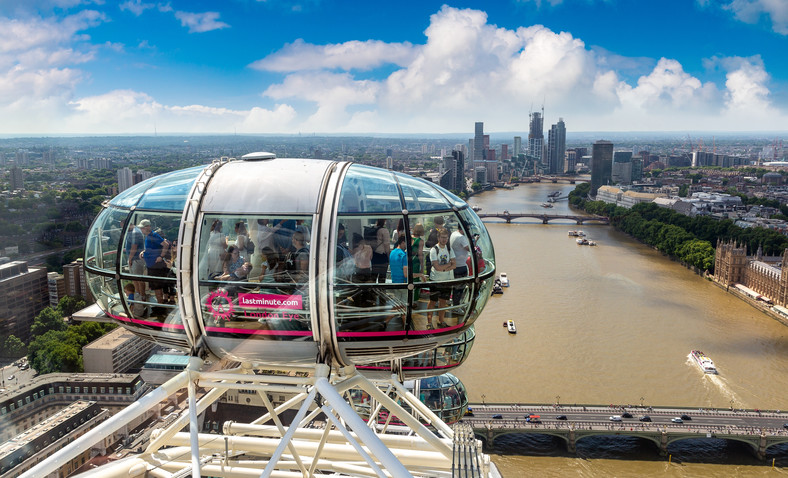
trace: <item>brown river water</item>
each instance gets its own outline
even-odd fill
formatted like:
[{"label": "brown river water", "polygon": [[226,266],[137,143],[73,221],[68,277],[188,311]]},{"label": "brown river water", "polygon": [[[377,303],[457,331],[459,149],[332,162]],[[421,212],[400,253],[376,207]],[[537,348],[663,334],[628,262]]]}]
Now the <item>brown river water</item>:
[{"label": "brown river water", "polygon": [[[591,404],[639,404],[678,407],[788,409],[788,328],[661,254],[604,224],[579,226],[569,221],[541,225],[541,220],[519,219],[509,225],[495,218],[485,221],[494,242],[498,272],[507,272],[511,285],[503,295],[493,296],[476,324],[477,338],[468,361],[455,373],[468,388],[471,402]],[[666,476],[671,477],[788,476],[788,446],[772,447],[766,461],[757,460],[745,445],[721,440],[688,440],[669,445],[670,463],[647,441],[629,437],[589,438],[579,441],[577,454],[568,453],[562,441],[548,436],[523,434],[500,437],[488,452],[506,478],[525,476]],[[549,193],[560,190],[564,197],[574,185],[544,183],[482,193],[468,201],[483,208],[479,213],[510,211],[555,214],[583,214],[570,209],[566,200],[556,202],[554,208],[541,208]],[[691,349],[700,349],[714,360],[720,375],[705,375],[687,358]],[[583,229],[598,247],[580,246],[567,234],[570,229]],[[514,318],[519,333],[510,336],[501,323]]]}]

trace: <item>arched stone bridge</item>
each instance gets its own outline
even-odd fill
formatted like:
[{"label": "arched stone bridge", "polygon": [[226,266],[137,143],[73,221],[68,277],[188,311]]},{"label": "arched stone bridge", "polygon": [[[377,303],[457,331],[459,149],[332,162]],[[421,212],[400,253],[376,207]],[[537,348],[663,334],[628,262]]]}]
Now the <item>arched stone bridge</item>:
[{"label": "arched stone bridge", "polygon": [[[583,438],[603,435],[640,437],[652,441],[659,449],[661,454],[666,454],[668,445],[677,441],[689,439],[721,439],[746,443],[757,457],[763,460],[769,447],[788,443],[788,413],[777,411],[739,410],[707,410],[672,408],[658,408],[630,406],[626,409],[592,405],[578,406],[499,404],[478,404],[472,404],[473,415],[464,417],[462,421],[472,427],[475,434],[490,448],[497,437],[509,434],[539,434],[556,436],[564,440],[568,451],[575,452],[577,442]],[[687,416],[683,422],[675,423],[673,417]],[[619,417],[626,411],[631,411],[630,418]],[[610,415],[619,415],[618,421],[610,421]],[[644,415],[649,415],[649,421],[638,420]],[[528,416],[538,418],[527,422]]]},{"label": "arched stone bridge", "polygon": [[553,220],[574,220],[579,226],[588,222],[609,225],[609,218],[602,216],[561,215],[532,213],[511,213],[507,210],[500,213],[482,213],[477,215],[482,219],[489,218],[497,218],[502,219],[509,223],[518,218],[531,218],[540,219],[544,225]]}]

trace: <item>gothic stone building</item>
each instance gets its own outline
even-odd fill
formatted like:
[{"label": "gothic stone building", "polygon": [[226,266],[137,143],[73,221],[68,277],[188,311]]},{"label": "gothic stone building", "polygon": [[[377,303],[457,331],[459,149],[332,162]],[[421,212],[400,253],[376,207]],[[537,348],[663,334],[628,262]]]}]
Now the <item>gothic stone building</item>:
[{"label": "gothic stone building", "polygon": [[788,305],[788,253],[788,248],[782,256],[764,257],[760,246],[755,256],[746,256],[746,246],[733,243],[718,241],[715,253],[715,280],[727,286],[733,286],[741,284],[770,299],[776,304],[784,306]]}]

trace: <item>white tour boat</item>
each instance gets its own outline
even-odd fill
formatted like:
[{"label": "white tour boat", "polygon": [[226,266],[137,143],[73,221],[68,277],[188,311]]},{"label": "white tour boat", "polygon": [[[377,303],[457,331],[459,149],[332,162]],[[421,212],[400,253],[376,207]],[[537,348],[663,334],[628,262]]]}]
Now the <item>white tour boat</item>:
[{"label": "white tour boat", "polygon": [[513,320],[508,320],[507,323],[507,329],[510,334],[516,334],[516,328]]},{"label": "white tour boat", "polygon": [[711,374],[719,374],[712,360],[708,357],[701,351],[697,350],[692,350],[690,355],[704,373]]},{"label": "white tour boat", "polygon": [[499,277],[501,285],[501,286],[505,287],[509,287],[509,280],[507,274],[508,273],[502,272]]}]

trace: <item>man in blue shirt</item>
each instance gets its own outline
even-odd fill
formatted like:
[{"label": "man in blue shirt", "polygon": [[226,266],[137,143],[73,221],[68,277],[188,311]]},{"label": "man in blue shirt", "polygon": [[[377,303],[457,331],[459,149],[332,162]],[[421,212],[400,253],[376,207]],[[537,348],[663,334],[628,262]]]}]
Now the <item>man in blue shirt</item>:
[{"label": "man in blue shirt", "polygon": [[[397,284],[403,284],[407,282],[408,270],[408,258],[405,250],[407,246],[407,239],[404,233],[398,237],[396,245],[390,253],[389,258],[389,263],[391,271],[391,282]],[[400,323],[395,326],[391,325],[392,319],[398,316],[402,318],[403,324],[405,319],[408,289],[404,287],[391,290],[392,294],[396,299],[393,309],[399,313],[386,319],[386,327],[388,331],[392,327],[399,328]]]},{"label": "man in blue shirt", "polygon": [[[141,253],[147,268],[148,275],[158,277],[166,277],[169,270],[164,258],[169,254],[169,242],[156,232],[152,230],[151,221],[144,219],[137,225],[145,237],[145,250]],[[150,287],[156,295],[157,303],[163,304],[163,290],[166,285],[164,281],[150,280]]]},{"label": "man in blue shirt", "polygon": [[404,234],[397,238],[397,244],[390,254],[389,260],[391,271],[391,279],[392,283],[407,283],[408,266],[407,253],[405,252],[407,240]]}]

